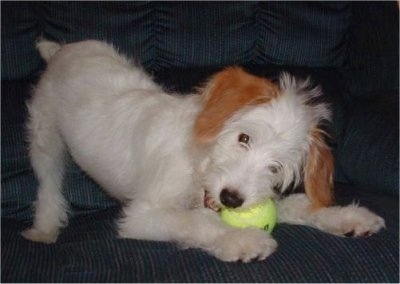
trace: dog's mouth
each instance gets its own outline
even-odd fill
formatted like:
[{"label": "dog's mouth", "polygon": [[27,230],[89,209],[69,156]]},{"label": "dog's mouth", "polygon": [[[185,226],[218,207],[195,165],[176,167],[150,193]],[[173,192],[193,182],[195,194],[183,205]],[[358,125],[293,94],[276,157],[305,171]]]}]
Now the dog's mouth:
[{"label": "dog's mouth", "polygon": [[220,205],[218,205],[210,195],[209,191],[205,190],[204,193],[204,207],[207,208],[208,208],[216,212],[219,212],[221,209]]}]

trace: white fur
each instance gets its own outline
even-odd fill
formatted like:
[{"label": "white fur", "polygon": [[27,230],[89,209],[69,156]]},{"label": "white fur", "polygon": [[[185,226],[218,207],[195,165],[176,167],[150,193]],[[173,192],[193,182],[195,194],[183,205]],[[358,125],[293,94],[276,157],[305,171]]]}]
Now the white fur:
[{"label": "white fur", "polygon": [[[219,197],[223,188],[235,188],[243,198],[245,207],[275,196],[273,187],[279,184],[284,191],[292,182],[299,184],[310,142],[309,129],[324,119],[329,119],[329,112],[324,104],[310,106],[306,102],[319,93],[318,89],[306,91],[308,82],[298,82],[285,73],[280,79],[281,96],[271,102],[243,108],[234,114],[225,124],[215,142],[207,146],[197,146],[193,139],[194,122],[203,105],[200,94],[191,94],[186,96],[168,95],[140,68],[116,52],[112,46],[96,41],[87,41],[61,46],[52,42],[42,41],[37,44],[41,54],[50,63],[37,86],[29,106],[30,119],[28,124],[32,165],[40,183],[33,227],[22,234],[30,240],[50,243],[56,241],[60,228],[67,223],[67,203],[62,194],[63,154],[68,149],[76,163],[110,195],[127,203],[123,210],[124,216],[119,222],[119,235],[128,238],[167,241],[176,241],[183,246],[201,248],[224,261],[263,259],[276,250],[277,243],[268,233],[255,229],[234,229],[222,223],[217,213],[203,206],[205,191],[216,207],[223,207]],[[375,232],[384,226],[384,221],[366,209],[355,206],[324,208],[313,213],[308,210],[309,200],[302,193],[278,201],[278,221],[305,224],[336,234],[344,234],[354,230],[356,235]],[[240,133],[247,133],[251,139],[248,145],[239,144],[237,138]]]}]

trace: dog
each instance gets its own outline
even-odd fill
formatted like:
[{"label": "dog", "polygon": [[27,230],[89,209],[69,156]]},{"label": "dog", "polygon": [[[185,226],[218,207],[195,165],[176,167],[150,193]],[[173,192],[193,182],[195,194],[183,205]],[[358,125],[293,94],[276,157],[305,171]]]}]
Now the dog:
[{"label": "dog", "polygon": [[[370,235],[385,227],[383,219],[367,209],[354,204],[342,207],[334,205],[333,178],[334,163],[331,151],[325,141],[326,135],[321,125],[330,119],[331,114],[327,103],[317,102],[322,93],[320,87],[311,87],[311,80],[299,80],[283,72],[277,82],[250,74],[240,67],[227,67],[213,76],[196,91],[187,95],[168,94],[137,64],[120,53],[109,43],[92,40],[62,45],[43,39],[37,42],[38,51],[48,64],[28,103],[29,117],[27,124],[31,164],[39,183],[33,226],[21,233],[26,239],[46,243],[55,243],[61,228],[67,225],[68,204],[62,193],[62,183],[64,172],[64,156],[67,150],[75,162],[111,196],[123,202],[122,215],[117,224],[119,236],[124,238],[175,242],[186,248],[200,248],[221,260],[230,262],[263,260],[277,249],[277,242],[265,231],[255,228],[237,229],[222,222],[217,212],[222,208],[246,208],[271,198],[276,201],[278,222],[306,225],[340,236],[351,234],[356,237]],[[306,192],[281,197],[291,186],[303,184]]]}]

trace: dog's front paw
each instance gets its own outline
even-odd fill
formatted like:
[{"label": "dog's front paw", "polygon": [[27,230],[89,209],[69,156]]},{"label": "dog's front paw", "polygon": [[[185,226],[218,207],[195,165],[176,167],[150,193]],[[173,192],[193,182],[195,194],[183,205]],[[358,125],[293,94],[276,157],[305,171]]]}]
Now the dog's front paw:
[{"label": "dog's front paw", "polygon": [[349,237],[364,237],[369,236],[378,232],[383,228],[385,228],[385,223],[384,219],[375,214],[364,207],[351,206],[343,208],[345,217],[343,221],[342,235]]},{"label": "dog's front paw", "polygon": [[374,213],[363,207],[359,207],[354,204],[343,207],[332,207],[324,208],[319,211],[310,218],[310,225],[314,226],[324,231],[337,235],[350,237],[357,237],[370,236],[385,227],[385,223],[383,219]]},{"label": "dog's front paw", "polygon": [[212,249],[211,253],[221,260],[229,262],[233,262],[238,261],[247,262],[259,260],[263,260],[275,251],[277,247],[277,242],[267,233],[259,229],[235,229],[230,231],[217,240]]},{"label": "dog's front paw", "polygon": [[31,228],[26,230],[20,233],[26,239],[30,240],[34,242],[40,242],[49,244],[52,243],[56,242],[58,235],[58,231],[44,232],[33,227]]}]

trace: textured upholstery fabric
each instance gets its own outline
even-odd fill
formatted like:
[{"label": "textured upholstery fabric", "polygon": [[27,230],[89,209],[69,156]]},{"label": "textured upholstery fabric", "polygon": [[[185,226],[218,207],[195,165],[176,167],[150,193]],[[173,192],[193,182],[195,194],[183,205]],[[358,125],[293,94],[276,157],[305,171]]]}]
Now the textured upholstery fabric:
[{"label": "textured upholstery fabric", "polygon": [[43,2],[24,3],[14,2],[2,2],[2,10],[7,12],[2,15],[2,33],[7,40],[2,40],[2,78],[10,79],[26,75],[31,71],[38,67],[39,58],[32,44],[34,40],[41,35],[62,42],[68,42],[91,38],[105,40],[113,43],[123,51],[137,58],[147,68],[153,70],[170,67],[215,66],[237,63],[280,64],[306,66],[340,66],[343,62],[346,49],[345,33],[348,28],[350,11],[347,3],[343,2],[322,3],[317,2],[302,4],[294,2],[232,2],[228,4],[223,2],[145,2],[118,1],[112,2],[95,1]]},{"label": "textured upholstery fabric", "polygon": [[1,63],[2,61],[1,75],[2,79],[7,79],[22,78],[28,75],[37,68],[40,63],[40,56],[35,50],[32,45],[40,34],[39,27],[31,2],[26,1],[22,1],[18,3],[7,2],[9,3],[1,2]]},{"label": "textured upholstery fabric", "polygon": [[399,10],[396,1],[372,1],[366,5],[362,2],[355,1],[351,3],[353,15],[350,26],[348,54],[344,71],[350,93],[354,98],[361,99],[369,99],[390,94],[398,97],[399,79]]},{"label": "textured upholstery fabric", "polygon": [[[342,168],[344,173],[350,181],[371,190],[378,190],[395,196],[399,196],[399,126],[398,122],[399,116],[399,104],[398,97],[389,93],[385,96],[375,96],[375,100],[360,102],[354,106],[351,112],[348,126],[346,129],[346,135],[339,148],[338,153],[338,162]],[[369,147],[359,147],[364,144]]]},{"label": "textured upholstery fabric", "polygon": [[35,190],[32,189],[37,183],[30,171],[30,167],[24,130],[24,123],[26,116],[26,108],[24,102],[28,98],[30,87],[30,81],[21,80],[16,82],[2,82],[1,87],[1,149],[1,194],[2,216],[11,216],[24,219],[31,216],[30,205],[35,196]]},{"label": "textured upholstery fabric", "polygon": [[[182,250],[170,243],[118,239],[115,234],[115,218],[118,214],[118,208],[112,208],[104,211],[73,218],[55,245],[34,244],[23,239],[17,234],[27,224],[3,219],[2,226],[2,269],[1,278],[2,282],[145,282],[295,282],[319,283],[338,282],[398,282],[398,214],[398,203],[387,198],[375,199],[375,195],[366,195],[362,192],[360,196],[353,194],[351,198],[359,198],[361,202],[376,210],[388,220],[388,229],[370,238],[358,239],[335,237],[307,227],[282,224],[278,224],[273,234],[279,244],[278,251],[264,261],[249,264],[233,263],[223,263],[197,249]],[[337,186],[345,194],[340,199],[344,202],[349,202],[346,192],[349,188]]]}]

